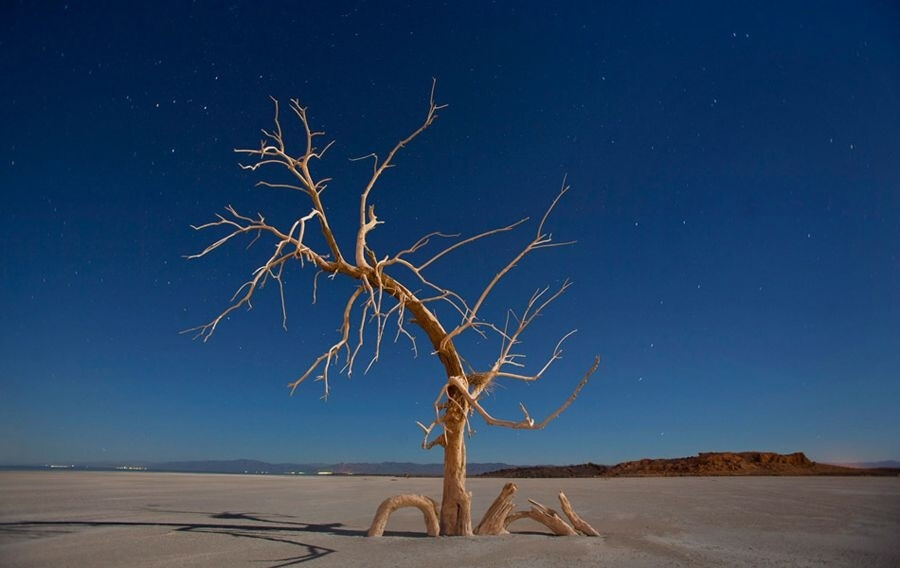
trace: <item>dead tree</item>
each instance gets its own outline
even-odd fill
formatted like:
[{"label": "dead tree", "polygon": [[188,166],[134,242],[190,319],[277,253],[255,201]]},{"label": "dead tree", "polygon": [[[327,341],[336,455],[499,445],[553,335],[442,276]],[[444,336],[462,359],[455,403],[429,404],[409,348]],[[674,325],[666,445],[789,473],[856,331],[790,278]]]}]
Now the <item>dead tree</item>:
[{"label": "dead tree", "polygon": [[[509,309],[505,323],[492,322],[482,318],[482,309],[501,280],[525,257],[539,250],[570,244],[555,242],[545,230],[546,220],[568,189],[565,182],[540,219],[532,235],[515,256],[502,264],[477,297],[470,300],[430,279],[429,268],[449,254],[490,236],[520,228],[528,219],[465,237],[435,232],[424,236],[407,248],[391,254],[376,253],[368,243],[369,234],[380,224],[372,199],[374,187],[400,151],[432,125],[444,105],[435,104],[433,83],[427,111],[420,125],[382,157],[374,153],[359,159],[372,159],[372,173],[360,194],[355,242],[345,249],[334,236],[322,199],[328,179],[314,176],[312,164],[321,159],[332,143],[319,148],[315,141],[325,134],[311,128],[306,109],[295,98],[288,107],[305,132],[305,146],[299,154],[288,153],[283,136],[278,101],[274,99],[274,130],[261,130],[264,137],[258,148],[234,150],[252,159],[240,168],[252,171],[272,166],[286,170],[290,183],[259,181],[257,185],[299,192],[307,197],[309,208],[286,229],[269,224],[263,215],[247,216],[229,206],[211,222],[193,228],[225,230],[223,236],[189,259],[203,257],[236,237],[269,238],[274,242],[273,252],[235,292],[227,308],[209,322],[190,330],[205,341],[209,339],[227,316],[240,309],[250,308],[253,295],[268,282],[274,281],[279,288],[283,319],[286,315],[282,273],[289,262],[314,269],[313,292],[319,275],[348,278],[356,284],[341,313],[338,339],[318,356],[300,376],[288,385],[291,394],[310,376],[322,381],[326,398],[332,373],[352,374],[365,339],[372,344],[368,366],[378,360],[385,331],[406,338],[416,350],[413,325],[426,335],[431,353],[439,359],[447,379],[433,404],[434,415],[427,423],[417,422],[424,434],[422,448],[444,448],[443,493],[439,508],[424,496],[400,496],[384,501],[369,534],[381,534],[389,514],[399,506],[419,506],[428,521],[432,512],[439,517],[439,532],[443,535],[472,535],[470,495],[466,490],[465,437],[471,433],[469,419],[476,413],[489,425],[518,429],[542,429],[573,402],[599,364],[598,357],[555,412],[537,422],[520,403],[523,416],[517,420],[495,418],[482,404],[482,397],[497,378],[528,382],[540,379],[555,360],[561,357],[563,343],[574,331],[562,337],[543,366],[534,373],[523,372],[523,356],[515,350],[525,329],[571,285],[568,281],[553,291],[549,287],[537,290],[518,313]],[[454,341],[464,332],[497,337],[499,352],[491,366],[480,370],[467,369]],[[496,508],[495,517],[483,520],[481,534],[500,534],[517,515],[508,504]],[[558,534],[574,534],[561,518],[548,514],[542,505],[523,514],[544,523]],[[325,244],[315,249],[307,235],[318,230]],[[425,255],[430,246],[439,240],[452,243]],[[434,308],[438,305],[450,307],[439,320]]]}]

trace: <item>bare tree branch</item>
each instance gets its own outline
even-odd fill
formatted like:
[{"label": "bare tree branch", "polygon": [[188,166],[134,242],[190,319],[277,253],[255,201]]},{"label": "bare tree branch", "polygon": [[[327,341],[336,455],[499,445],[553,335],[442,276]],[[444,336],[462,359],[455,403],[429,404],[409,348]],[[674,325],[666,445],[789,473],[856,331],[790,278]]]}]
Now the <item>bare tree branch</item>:
[{"label": "bare tree branch", "polygon": [[504,420],[495,418],[483,408],[476,398],[469,392],[468,387],[460,377],[455,376],[448,379],[448,385],[455,387],[473,409],[491,426],[500,426],[513,429],[522,429],[537,430],[542,429],[550,422],[559,416],[564,410],[568,408],[588,381],[590,377],[596,370],[601,359],[597,355],[593,364],[588,370],[568,398],[552,413],[541,422],[537,423],[531,417],[522,403],[519,404],[524,416],[521,421]]},{"label": "bare tree branch", "polygon": [[[552,243],[552,236],[543,234],[543,226],[550,213],[568,189],[567,185],[563,184],[562,188],[545,213],[538,227],[536,237],[499,271],[494,276],[485,287],[467,315],[460,324],[448,332],[443,341],[447,343],[460,334],[473,327],[480,309],[499,281],[527,255],[535,250],[546,247]],[[571,243],[557,243],[562,246]]]},{"label": "bare tree branch", "polygon": [[[341,349],[350,350],[347,346],[350,330],[350,316],[353,306],[357,299],[364,291],[364,287],[358,287],[347,302],[344,309],[342,322],[340,328],[341,334],[341,338],[325,352],[318,357],[301,377],[287,385],[292,395],[297,387],[314,371],[324,362],[322,374],[317,379],[324,381],[324,398],[328,398],[329,392],[328,373],[330,365],[334,357],[339,353]],[[352,354],[347,363],[348,368],[352,366]]]},{"label": "bare tree branch", "polygon": [[356,253],[355,257],[357,266],[362,267],[367,265],[364,252],[366,248],[366,235],[378,224],[374,212],[374,206],[367,203],[370,193],[384,170],[392,166],[392,161],[395,155],[410,142],[427,129],[437,117],[437,111],[446,107],[448,105],[437,105],[434,101],[434,95],[436,80],[433,80],[428,109],[426,116],[422,124],[408,136],[396,144],[379,166],[377,155],[373,154],[375,164],[373,174],[360,195],[359,218],[359,228],[357,235],[355,249]]},{"label": "bare tree branch", "polygon": [[463,246],[470,244],[475,241],[498,233],[512,230],[521,224],[527,221],[528,216],[510,225],[481,233],[468,238],[454,244],[435,255],[432,258],[418,266],[418,270],[421,271],[425,269],[443,256],[452,251]]}]

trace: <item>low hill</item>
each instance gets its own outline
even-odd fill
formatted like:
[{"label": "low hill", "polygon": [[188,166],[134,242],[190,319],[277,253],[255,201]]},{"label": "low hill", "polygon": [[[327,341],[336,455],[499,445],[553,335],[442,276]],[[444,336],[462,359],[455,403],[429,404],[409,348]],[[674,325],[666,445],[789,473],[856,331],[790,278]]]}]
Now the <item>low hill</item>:
[{"label": "low hill", "polygon": [[481,475],[483,477],[524,478],[557,478],[561,477],[572,478],[597,477],[604,476],[611,466],[588,463],[587,464],[560,466],[533,466],[511,467],[488,472]]}]

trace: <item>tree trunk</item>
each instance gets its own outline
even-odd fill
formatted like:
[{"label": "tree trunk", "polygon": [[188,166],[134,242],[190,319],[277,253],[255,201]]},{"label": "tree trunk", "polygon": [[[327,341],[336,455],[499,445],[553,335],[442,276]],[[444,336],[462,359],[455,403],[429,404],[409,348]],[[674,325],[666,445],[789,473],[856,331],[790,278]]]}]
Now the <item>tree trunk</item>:
[{"label": "tree trunk", "polygon": [[466,461],[464,437],[465,433],[466,403],[462,400],[462,407],[456,405],[458,397],[450,397],[444,419],[444,455],[443,492],[440,516],[440,534],[448,536],[469,536],[473,535],[471,520],[471,497],[465,488],[466,472]]}]

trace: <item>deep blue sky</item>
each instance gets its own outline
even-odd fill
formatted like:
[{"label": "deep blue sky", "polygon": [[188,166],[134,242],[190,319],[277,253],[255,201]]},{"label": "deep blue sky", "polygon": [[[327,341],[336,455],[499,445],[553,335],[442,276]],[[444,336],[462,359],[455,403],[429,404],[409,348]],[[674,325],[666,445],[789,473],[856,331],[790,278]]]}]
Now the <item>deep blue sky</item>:
[{"label": "deep blue sky", "polygon": [[[233,147],[253,147],[272,120],[271,95],[308,104],[312,121],[337,141],[317,171],[334,179],[324,197],[339,239],[351,239],[357,195],[369,166],[346,158],[387,150],[422,120],[432,76],[445,109],[434,126],[404,152],[373,195],[383,224],[372,236],[376,251],[393,252],[432,230],[470,234],[543,212],[566,174],[572,187],[548,226],[559,240],[578,239],[574,247],[541,252],[517,268],[490,308],[494,314],[521,305],[535,288],[570,278],[576,283],[524,339],[531,363],[542,361],[562,333],[577,327],[562,360],[540,384],[501,387],[486,404],[500,415],[515,417],[520,399],[539,418],[563,399],[598,352],[602,367],[571,409],[541,433],[489,429],[476,418],[469,460],[520,463],[610,462],[723,450],[804,451],[820,462],[900,458],[900,9],[893,2],[750,3],[740,2],[400,3],[358,2],[295,5],[151,3],[126,9],[125,4],[4,2],[0,12],[0,164],[3,309],[0,313],[0,463],[249,457],[273,461],[441,461],[439,452],[423,453],[415,420],[426,421],[444,376],[426,350],[415,360],[400,342],[366,375],[334,379],[331,399],[323,403],[319,383],[308,383],[290,398],[285,388],[332,341],[347,283],[320,281],[318,304],[310,306],[311,272],[292,271],[288,278],[289,332],[282,331],[276,288],[260,292],[253,311],[232,316],[206,344],[177,333],[216,315],[270,245],[238,243],[200,261],[183,260],[214,238],[191,230],[228,204],[284,222],[309,210],[297,195],[253,188],[259,176],[239,171]],[[531,228],[449,256],[431,276],[472,295],[528,236]],[[467,342],[465,356],[482,363],[494,347]]]}]

